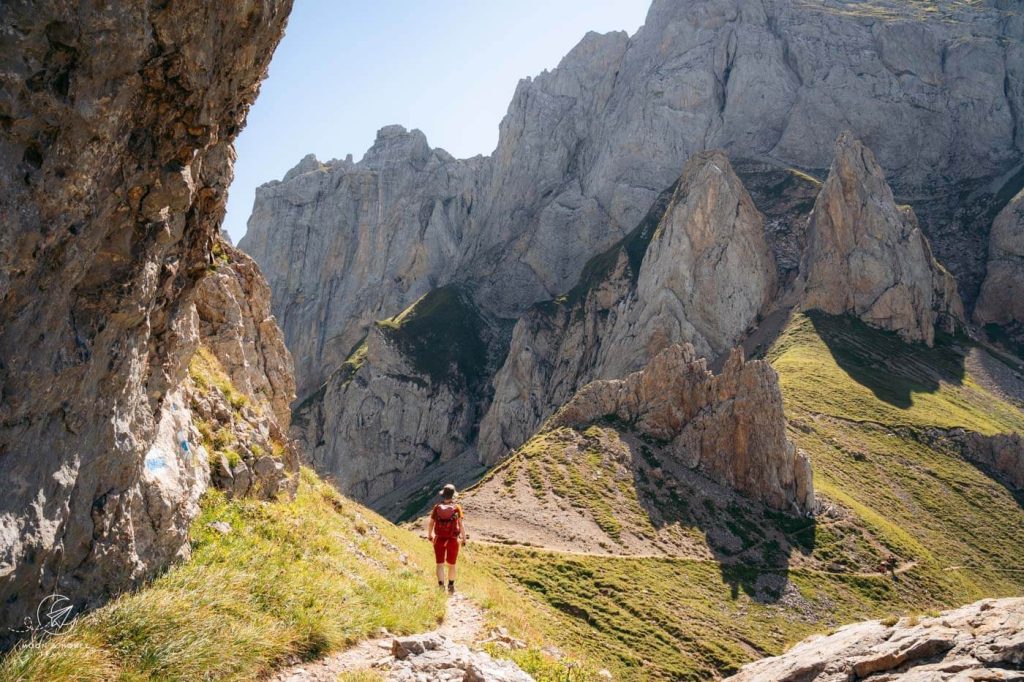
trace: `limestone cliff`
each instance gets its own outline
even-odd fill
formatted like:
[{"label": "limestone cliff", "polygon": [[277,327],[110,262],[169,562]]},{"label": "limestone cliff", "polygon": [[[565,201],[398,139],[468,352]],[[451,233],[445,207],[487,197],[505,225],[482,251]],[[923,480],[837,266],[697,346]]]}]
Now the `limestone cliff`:
[{"label": "limestone cliff", "polygon": [[739,348],[731,353],[720,375],[711,374],[704,359],[698,358],[692,346],[671,345],[660,353],[642,370],[620,379],[593,381],[582,388],[546,422],[545,428],[580,427],[603,418],[617,419],[643,435],[664,443],[674,459],[718,482],[776,509],[801,512],[815,511],[810,461],[788,441],[781,393],[776,373],[766,361],[745,362]]},{"label": "limestone cliff", "polygon": [[737,682],[781,682],[785,680],[804,680],[808,682],[837,682],[855,679],[885,680],[891,682],[906,682],[932,680],[1020,680],[1024,654],[1024,598],[994,600],[988,599],[931,617],[902,619],[890,624],[885,621],[869,621],[846,626],[828,636],[817,635],[803,641],[781,656],[763,659],[750,664],[728,679]]},{"label": "limestone cliff", "polygon": [[417,491],[425,481],[448,475],[457,479],[478,470],[474,457],[463,457],[455,472],[445,468],[474,446],[482,406],[486,404],[487,381],[505,352],[505,335],[500,325],[480,314],[467,290],[451,285],[424,295],[399,316],[376,323],[350,358],[313,395],[296,406],[293,431],[316,470],[333,478],[344,493],[382,508],[389,494],[402,496],[404,487],[411,486]]},{"label": "limestone cliff", "polygon": [[290,0],[220,3],[186,0],[170,3],[131,2],[92,4],[48,0],[0,5],[0,216],[0,464],[5,482],[0,503],[0,630],[19,623],[45,593],[62,592],[78,607],[137,583],[188,552],[187,525],[207,476],[189,435],[193,421],[186,401],[187,369],[201,335],[191,296],[210,265],[231,173],[232,141],[244,120],[290,9]]},{"label": "limestone cliff", "polygon": [[[533,303],[557,297],[573,286],[587,261],[622,239],[642,218],[659,193],[674,182],[687,159],[703,149],[722,148],[734,159],[751,159],[823,175],[832,159],[832,142],[845,127],[872,146],[898,195],[913,203],[940,259],[956,276],[970,304],[984,274],[988,208],[996,200],[991,185],[1022,161],[1024,142],[1024,18],[1004,1],[908,3],[898,0],[799,2],[792,0],[656,0],[638,33],[588,34],[553,70],[520,82],[500,128],[498,148],[489,156],[460,161],[428,145],[420,132],[386,127],[361,162],[305,160],[282,180],[260,188],[243,247],[263,266],[274,292],[274,308],[297,360],[300,396],[307,396],[345,359],[374,320],[396,314],[430,289],[457,280],[470,282],[483,308],[499,317],[516,318]],[[960,211],[964,192],[978,211]],[[782,249],[792,259],[798,249]]]},{"label": "limestone cliff", "polygon": [[523,442],[542,421],[584,384],[596,378],[617,378],[640,368],[670,343],[691,342],[701,356],[714,357],[730,349],[766,309],[777,289],[776,267],[766,240],[763,219],[722,152],[703,152],[691,158],[671,195],[655,203],[649,215],[624,242],[589,262],[579,283],[564,297],[534,307],[516,324],[508,357],[494,379],[495,399],[481,425],[480,450],[485,461],[493,462]]},{"label": "limestone cliff", "polygon": [[802,303],[803,309],[817,309],[832,314],[852,313],[875,327],[898,332],[903,339],[933,344],[936,326],[950,333],[965,322],[963,310],[954,279],[936,260],[911,208],[897,206],[882,170],[871,151],[845,131],[836,141],[834,159],[828,176],[816,201],[807,230],[807,244],[801,267],[801,277],[804,288]]},{"label": "limestone cliff", "polygon": [[974,318],[979,324],[1024,325],[1024,190],[1014,197],[998,215],[993,223],[990,235],[987,272],[974,313]]}]

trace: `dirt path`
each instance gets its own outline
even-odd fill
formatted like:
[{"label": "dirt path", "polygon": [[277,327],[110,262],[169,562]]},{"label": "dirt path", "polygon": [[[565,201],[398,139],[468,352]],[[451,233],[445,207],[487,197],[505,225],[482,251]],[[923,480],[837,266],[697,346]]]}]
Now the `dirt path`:
[{"label": "dirt path", "polygon": [[[335,682],[341,673],[372,669],[376,664],[391,660],[390,652],[394,635],[384,636],[362,642],[354,647],[321,659],[282,670],[270,678],[271,682]],[[443,623],[437,628],[423,635],[438,635],[456,643],[471,646],[484,636],[484,617],[479,608],[463,595],[455,594],[448,599],[447,611]]]}]

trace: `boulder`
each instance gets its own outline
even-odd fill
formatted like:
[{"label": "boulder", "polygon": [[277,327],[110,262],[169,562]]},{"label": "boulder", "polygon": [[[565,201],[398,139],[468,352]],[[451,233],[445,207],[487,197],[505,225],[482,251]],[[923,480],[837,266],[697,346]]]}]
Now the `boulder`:
[{"label": "boulder", "polygon": [[963,307],[952,276],[936,260],[911,208],[897,205],[874,154],[848,131],[837,138],[832,166],[814,206],[807,232],[807,243],[801,266],[801,276],[804,287],[802,307],[832,314],[850,313],[877,327],[897,332],[905,340],[933,344],[936,326],[950,333],[964,324]]},{"label": "boulder", "polygon": [[740,672],[728,679],[737,682],[843,682],[863,678],[891,682],[917,682],[951,680],[1024,680],[1019,671],[1024,655],[1024,598],[988,599],[932,617],[901,619],[892,625],[871,621],[847,626],[828,636],[814,636],[798,644],[780,656],[760,660],[743,667]]}]

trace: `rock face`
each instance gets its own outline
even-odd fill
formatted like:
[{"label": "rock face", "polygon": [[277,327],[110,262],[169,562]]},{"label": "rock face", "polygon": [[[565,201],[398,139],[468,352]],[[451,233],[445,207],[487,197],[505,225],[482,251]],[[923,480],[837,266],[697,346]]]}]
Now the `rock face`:
[{"label": "rock face", "polygon": [[393,640],[391,653],[394,660],[386,662],[387,674],[385,679],[396,682],[415,682],[422,679],[443,681],[447,680],[469,682],[533,682],[534,678],[528,674],[511,661],[494,659],[487,652],[470,650],[467,646],[455,643],[441,636],[412,636]]},{"label": "rock face", "polygon": [[1024,673],[1024,599],[984,600],[934,617],[903,619],[892,625],[872,621],[846,626],[830,636],[816,636],[803,641],[781,656],[761,660],[746,666],[736,675],[727,679],[737,682],[781,682],[785,680],[803,680],[807,682],[836,682],[859,679],[900,682],[979,680],[1023,680]]},{"label": "rock face", "polygon": [[282,493],[295,494],[298,482],[298,454],[288,435],[291,419],[290,404],[295,395],[291,356],[284,344],[283,335],[270,313],[270,290],[252,259],[224,242],[214,245],[215,269],[200,280],[194,295],[194,306],[199,328],[199,346],[189,365],[188,404],[195,420],[203,459],[208,460],[213,482],[233,496],[254,494],[269,499]]},{"label": "rock face", "polygon": [[993,223],[990,235],[987,272],[974,313],[974,320],[980,324],[1024,324],[1024,191],[1022,191],[1000,212]]},{"label": "rock face", "polygon": [[418,483],[435,469],[467,451],[473,445],[487,386],[486,379],[493,375],[495,363],[505,354],[500,331],[479,313],[468,292],[454,285],[431,291],[399,316],[374,325],[348,361],[325,382],[315,394],[296,406],[293,433],[317,470],[336,479],[344,494],[373,503],[409,482]]},{"label": "rock face", "polygon": [[272,285],[274,311],[294,355],[299,395],[304,397],[313,391],[352,353],[373,321],[397,314],[429,290],[452,279],[458,265],[459,243],[476,200],[480,160],[458,161],[442,150],[431,150],[422,132],[391,125],[380,131],[372,148],[357,165],[349,159],[322,164],[310,154],[279,181],[260,186],[246,236],[240,242],[240,247],[255,257]]},{"label": "rock face", "polygon": [[494,401],[481,426],[480,449],[485,461],[493,462],[523,442],[549,414],[587,382],[597,378],[616,378],[639,369],[670,343],[691,343],[702,357],[713,357],[729,350],[766,309],[777,290],[776,267],[766,240],[763,220],[723,152],[699,152],[689,162],[669,198],[657,201],[646,219],[620,244],[589,262],[579,283],[563,298],[533,307],[515,326],[509,355],[494,381]]},{"label": "rock face", "polygon": [[30,3],[4,3],[0,12],[0,212],[0,456],[5,482],[0,498],[0,628],[4,632],[35,609],[41,595],[59,591],[79,607],[137,583],[188,551],[187,526],[208,476],[188,437],[194,425],[186,400],[187,367],[199,341],[199,322],[190,298],[209,264],[231,175],[232,140],[242,123],[290,10],[290,0],[262,0],[253,3],[135,2],[93,5],[53,0]]},{"label": "rock face", "polygon": [[852,313],[871,325],[896,332],[904,339],[932,345],[936,326],[951,332],[964,321],[963,309],[954,279],[935,259],[910,207],[897,207],[880,166],[871,151],[845,131],[836,141],[834,161],[811,214],[801,272],[804,287],[803,309],[817,309],[832,314]]},{"label": "rock face", "polygon": [[972,299],[984,271],[988,223],[954,214],[961,189],[990,196],[989,183],[1020,163],[1024,146],[1024,20],[1005,2],[956,3],[944,0],[923,6],[896,0],[830,0],[812,5],[791,0],[656,0],[638,34],[588,34],[553,70],[520,82],[501,127],[497,149],[489,156],[461,161],[428,146],[421,133],[387,126],[361,162],[304,160],[283,179],[260,188],[243,246],[269,275],[275,310],[298,362],[299,396],[309,395],[346,358],[373,320],[396,314],[429,289],[457,280],[470,281],[484,309],[501,317],[518,317],[531,304],[559,296],[573,285],[587,261],[624,237],[642,218],[659,193],[674,182],[687,159],[703,149],[722,148],[734,159],[753,159],[825,174],[835,138],[846,127],[874,148],[898,195],[913,198],[942,263],[950,267]]},{"label": "rock face", "polygon": [[810,461],[788,441],[781,393],[775,371],[764,361],[744,362],[741,349],[732,351],[720,375],[711,374],[704,359],[697,357],[692,346],[671,345],[654,358],[647,367],[620,380],[599,380],[586,385],[550,418],[544,428],[580,427],[611,415],[642,434],[667,443],[675,458],[711,478],[771,507],[789,511],[814,512],[814,499]]}]

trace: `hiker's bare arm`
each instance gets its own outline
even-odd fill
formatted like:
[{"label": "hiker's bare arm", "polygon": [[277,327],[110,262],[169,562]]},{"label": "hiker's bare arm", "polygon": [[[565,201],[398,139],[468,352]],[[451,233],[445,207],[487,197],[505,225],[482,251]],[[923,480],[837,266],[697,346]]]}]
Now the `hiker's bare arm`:
[{"label": "hiker's bare arm", "polygon": [[428,521],[428,525],[427,536],[428,540],[433,541],[434,537],[434,530],[435,522],[432,516]]}]

